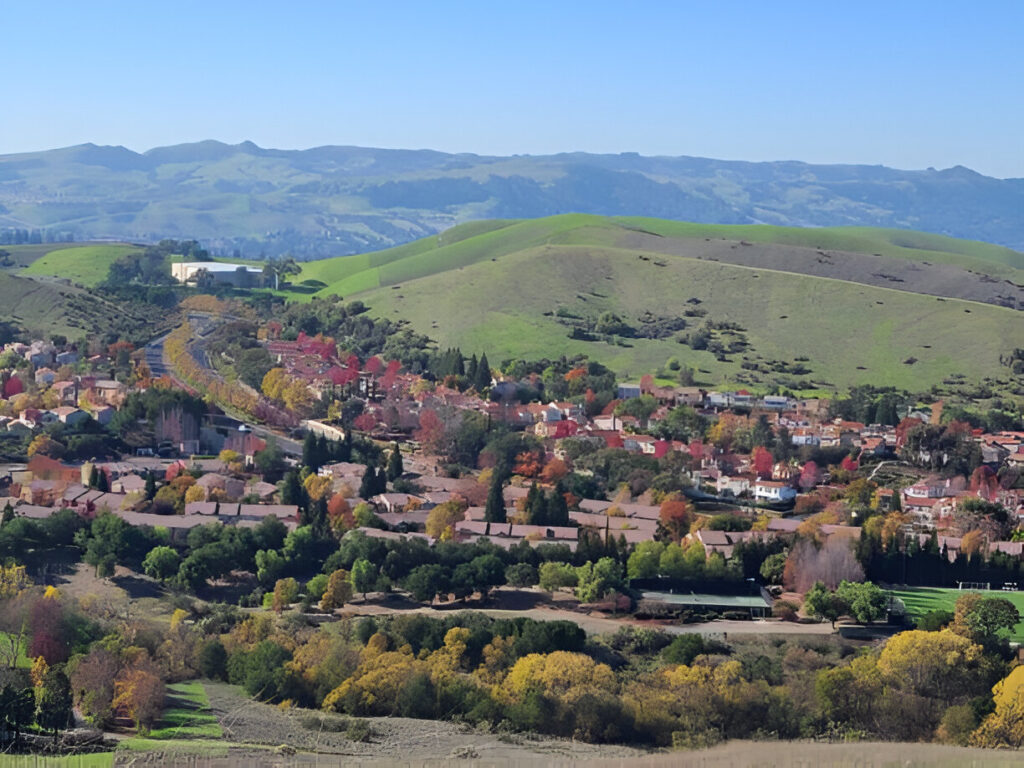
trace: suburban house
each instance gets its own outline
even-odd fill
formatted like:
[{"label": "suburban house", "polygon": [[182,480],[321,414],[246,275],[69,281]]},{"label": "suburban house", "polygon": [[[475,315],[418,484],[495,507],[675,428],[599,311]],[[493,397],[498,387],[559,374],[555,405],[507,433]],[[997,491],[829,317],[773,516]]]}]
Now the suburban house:
[{"label": "suburban house", "polygon": [[784,482],[776,481],[758,480],[754,485],[754,495],[756,499],[768,501],[786,501],[794,499],[797,495],[796,489]]}]

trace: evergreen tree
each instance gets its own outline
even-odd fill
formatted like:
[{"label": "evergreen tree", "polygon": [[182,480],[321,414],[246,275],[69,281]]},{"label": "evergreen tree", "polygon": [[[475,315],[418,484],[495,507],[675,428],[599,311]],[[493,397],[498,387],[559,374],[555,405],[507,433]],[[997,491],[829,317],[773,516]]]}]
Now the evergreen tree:
[{"label": "evergreen tree", "polygon": [[147,500],[151,500],[154,498],[156,491],[156,483],[155,476],[152,471],[147,473],[145,487],[145,495]]},{"label": "evergreen tree", "polygon": [[569,512],[562,485],[559,483],[551,493],[547,500],[546,509],[546,517],[545,524],[553,526],[566,526],[569,522]]},{"label": "evergreen tree", "polygon": [[346,426],[344,430],[344,438],[339,452],[337,458],[338,461],[346,462],[350,462],[352,458],[353,436],[353,431],[350,426]]},{"label": "evergreen tree", "polygon": [[90,471],[89,480],[88,484],[90,488],[97,489],[99,482],[99,471],[97,466],[93,465]]},{"label": "evergreen tree", "polygon": [[325,536],[327,529],[327,502],[326,495],[318,499],[310,501],[307,511],[301,516],[301,525],[311,525],[315,535],[319,537]]},{"label": "evergreen tree", "polygon": [[298,506],[301,512],[307,509],[308,503],[308,497],[297,472],[291,471],[286,474],[284,479],[281,484],[281,500],[283,504],[290,504]]},{"label": "evergreen tree", "polygon": [[14,510],[10,503],[11,502],[7,502],[4,507],[2,512],[2,516],[0,516],[0,526],[9,522],[13,519],[15,515]]},{"label": "evergreen tree", "polygon": [[388,479],[386,470],[383,468],[378,468],[376,471],[375,494],[382,494],[387,492],[387,485]]},{"label": "evergreen tree", "polygon": [[491,386],[491,373],[489,364],[487,358],[486,353],[483,353],[479,361],[473,381],[473,386],[478,392],[482,392]]},{"label": "evergreen tree", "polygon": [[530,524],[539,525],[545,524],[547,508],[543,493],[538,486],[536,482],[534,482],[528,492],[525,504],[525,511],[527,520]]},{"label": "evergreen tree", "polygon": [[307,431],[303,442],[301,460],[303,465],[308,467],[315,472],[318,468],[315,464],[316,441],[316,437],[311,431]]},{"label": "evergreen tree", "polygon": [[500,472],[494,472],[492,476],[488,492],[485,508],[485,518],[486,522],[501,523],[506,522],[506,514],[503,493],[504,478]]},{"label": "evergreen tree", "polygon": [[377,474],[375,469],[371,466],[367,465],[360,483],[359,494],[360,497],[367,500],[373,497],[377,492]]},{"label": "evergreen tree", "polygon": [[320,435],[316,443],[315,460],[317,464],[317,470],[331,460],[331,447],[330,442],[325,435]]},{"label": "evergreen tree", "polygon": [[109,492],[110,488],[108,477],[104,470],[97,468],[97,478],[96,489],[104,493]]},{"label": "evergreen tree", "polygon": [[402,456],[400,449],[399,444],[395,442],[388,461],[387,470],[387,480],[393,482],[404,474],[404,468]]},{"label": "evergreen tree", "polygon": [[38,707],[37,722],[44,730],[51,731],[56,739],[57,731],[67,728],[72,716],[72,694],[69,679],[60,666],[50,668],[47,672],[44,679]]},{"label": "evergreen tree", "polygon": [[475,383],[478,369],[478,361],[475,352],[471,357],[466,368],[466,377],[471,384]]}]

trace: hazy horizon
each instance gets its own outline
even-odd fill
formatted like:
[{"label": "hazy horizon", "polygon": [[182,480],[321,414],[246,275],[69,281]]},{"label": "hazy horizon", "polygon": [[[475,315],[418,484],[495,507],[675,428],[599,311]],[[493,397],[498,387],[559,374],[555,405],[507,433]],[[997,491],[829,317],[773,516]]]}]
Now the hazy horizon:
[{"label": "hazy horizon", "polygon": [[1024,177],[1023,105],[1013,97],[1024,71],[1024,60],[1014,38],[1024,23],[1024,6],[1005,2],[937,7],[923,3],[866,3],[850,9],[811,5],[759,6],[736,3],[623,9],[610,3],[468,7],[456,3],[286,8],[267,2],[139,6],[111,1],[98,6],[63,5],[58,12],[29,5],[0,9],[0,21],[7,29],[39,32],[9,36],[6,58],[19,64],[6,92],[9,109],[0,128],[0,153],[12,154],[87,143],[122,145],[137,151],[218,137],[231,145],[248,139],[263,147],[294,148],[339,145],[498,155],[573,152],[703,157],[758,162],[793,160],[815,164],[878,165],[907,169],[945,168],[960,165],[997,178]]}]

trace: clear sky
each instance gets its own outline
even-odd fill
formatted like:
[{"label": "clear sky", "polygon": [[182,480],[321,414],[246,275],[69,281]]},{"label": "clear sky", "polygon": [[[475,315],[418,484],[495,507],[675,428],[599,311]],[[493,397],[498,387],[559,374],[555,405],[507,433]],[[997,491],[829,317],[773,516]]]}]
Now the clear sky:
[{"label": "clear sky", "polygon": [[0,154],[91,142],[138,149],[210,138],[284,148],[339,144],[501,154],[582,151],[702,156],[733,159],[883,164],[903,168],[948,167],[959,163],[991,175],[1024,177],[1024,2],[804,2],[504,2],[301,2],[135,0],[131,2],[3,0],[0,4],[2,95]]}]

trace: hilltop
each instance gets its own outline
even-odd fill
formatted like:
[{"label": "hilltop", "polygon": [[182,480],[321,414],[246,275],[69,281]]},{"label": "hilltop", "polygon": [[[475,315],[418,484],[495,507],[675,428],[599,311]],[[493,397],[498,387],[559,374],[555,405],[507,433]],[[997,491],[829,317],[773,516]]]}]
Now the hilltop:
[{"label": "hilltop", "polygon": [[443,345],[487,352],[492,359],[553,357],[581,352],[608,364],[625,377],[665,369],[671,359],[709,381],[732,380],[754,386],[784,385],[798,389],[844,387],[864,382],[920,390],[954,377],[1007,379],[998,357],[1024,342],[1024,274],[1019,253],[985,244],[882,229],[799,230],[770,227],[713,227],[647,219],[569,215],[536,220],[478,222],[390,250],[306,264],[296,281],[315,280],[325,285],[318,294],[359,298],[378,316],[405,319]]},{"label": "hilltop", "polygon": [[358,253],[406,243],[468,221],[498,218],[537,218],[574,211],[598,215],[636,215],[718,224],[767,224],[792,227],[873,226],[918,230],[1024,248],[1024,180],[990,178],[961,167],[907,171],[878,166],[816,165],[797,162],[739,162],[690,157],[646,157],[631,153],[604,155],[581,153],[505,157],[336,146],[299,150],[266,149],[249,142],[236,145],[205,141],[136,152],[124,148],[88,144],[41,152],[0,156],[0,228],[41,229],[82,240],[112,239],[152,242],[164,238],[196,237],[206,245],[252,258],[289,252],[302,259]]}]

